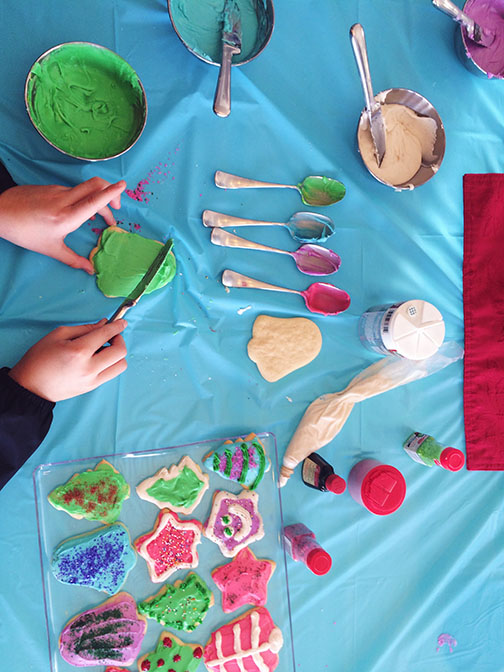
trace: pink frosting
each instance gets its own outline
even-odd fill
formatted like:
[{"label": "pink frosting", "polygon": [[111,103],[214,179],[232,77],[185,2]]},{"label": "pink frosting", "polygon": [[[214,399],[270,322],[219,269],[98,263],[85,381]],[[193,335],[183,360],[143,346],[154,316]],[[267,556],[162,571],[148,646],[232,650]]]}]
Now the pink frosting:
[{"label": "pink frosting", "polygon": [[464,10],[466,14],[482,27],[495,33],[495,38],[492,44],[487,47],[480,46],[473,42],[465,36],[465,43],[467,52],[476,64],[490,76],[504,77],[504,0],[468,0],[464,6]]}]

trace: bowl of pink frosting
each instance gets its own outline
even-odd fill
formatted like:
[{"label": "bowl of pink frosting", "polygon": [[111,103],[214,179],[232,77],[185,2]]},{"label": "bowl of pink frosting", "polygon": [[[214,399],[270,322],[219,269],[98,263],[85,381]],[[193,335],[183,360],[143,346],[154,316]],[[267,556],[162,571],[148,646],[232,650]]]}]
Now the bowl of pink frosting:
[{"label": "bowl of pink frosting", "polygon": [[492,43],[488,46],[482,46],[471,40],[463,26],[457,26],[456,33],[456,43],[457,51],[467,68],[476,75],[492,78],[504,78],[504,0],[466,0],[463,10],[467,15],[483,28],[494,33],[495,37]]}]

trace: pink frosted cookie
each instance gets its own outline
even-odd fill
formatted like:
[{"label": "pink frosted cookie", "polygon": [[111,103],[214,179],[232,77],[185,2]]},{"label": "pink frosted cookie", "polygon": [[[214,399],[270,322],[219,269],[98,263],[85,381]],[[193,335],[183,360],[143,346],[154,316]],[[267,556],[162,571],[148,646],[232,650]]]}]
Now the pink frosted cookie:
[{"label": "pink frosted cookie", "polygon": [[69,621],[64,627],[59,638],[59,648],[61,655],[65,661],[74,666],[91,666],[121,664],[126,665],[132,664],[139,653],[146,630],[146,619],[137,613],[135,601],[131,595],[125,592],[121,592],[95,607],[79,614]]},{"label": "pink frosted cookie", "polygon": [[278,653],[283,645],[283,637],[280,629],[275,625],[269,612],[264,606],[249,611],[213,632],[205,647],[203,657],[205,665],[210,672],[271,672],[277,667],[279,660]]},{"label": "pink frosted cookie", "polygon": [[189,514],[197,507],[209,485],[209,476],[203,473],[199,466],[188,456],[184,456],[178,464],[174,464],[168,469],[164,467],[150,477],[141,482],[136,488],[138,496],[143,499],[153,503],[161,509],[168,508],[178,513]]},{"label": "pink frosted cookie", "polygon": [[163,582],[178,569],[187,569],[197,567],[199,560],[196,547],[201,541],[201,523],[197,520],[180,520],[177,514],[167,509],[163,509],[159,513],[152,531],[137,538],[134,543],[137,552],[146,560],[151,580],[156,583]]},{"label": "pink frosted cookie", "polygon": [[107,667],[105,670],[105,672],[130,672],[130,671],[124,668],[120,668],[115,666],[110,666],[112,667]]},{"label": "pink frosted cookie", "polygon": [[259,497],[256,492],[243,490],[240,494],[235,495],[226,491],[217,491],[214,495],[211,513],[204,527],[204,535],[211,540],[218,544],[223,555],[227,557],[233,557],[243,548],[255,541],[261,539],[264,535],[263,521],[258,511],[258,501]]},{"label": "pink frosted cookie", "polygon": [[258,559],[247,546],[241,550],[230,562],[217,568],[211,572],[212,578],[222,593],[222,610],[227,613],[234,611],[244,605],[249,604],[257,606],[265,606],[267,599],[267,585],[276,566],[274,561],[262,559]]}]

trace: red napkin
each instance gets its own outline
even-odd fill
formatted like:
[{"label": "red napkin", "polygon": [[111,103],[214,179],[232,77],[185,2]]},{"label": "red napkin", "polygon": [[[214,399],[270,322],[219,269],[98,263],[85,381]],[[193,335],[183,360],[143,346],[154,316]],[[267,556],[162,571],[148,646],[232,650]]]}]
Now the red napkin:
[{"label": "red napkin", "polygon": [[463,179],[464,211],[464,241],[463,286],[465,337],[464,380],[464,406],[467,464],[469,470],[504,470],[504,174],[466,174]]}]

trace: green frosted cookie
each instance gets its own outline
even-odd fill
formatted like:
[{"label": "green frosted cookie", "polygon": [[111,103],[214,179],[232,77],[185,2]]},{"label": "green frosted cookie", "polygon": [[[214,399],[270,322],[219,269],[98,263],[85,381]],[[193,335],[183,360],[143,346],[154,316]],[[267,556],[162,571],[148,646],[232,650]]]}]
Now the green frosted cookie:
[{"label": "green frosted cookie", "polygon": [[138,613],[158,621],[161,625],[189,632],[194,630],[197,626],[201,624],[208,610],[214,603],[213,595],[205,583],[196,573],[192,572],[183,580],[176,581],[173,585],[166,583],[157,594],[138,604]]},{"label": "green frosted cookie", "polygon": [[55,488],[48,496],[48,501],[57,509],[63,510],[76,519],[84,518],[88,520],[109,523],[116,521],[120,514],[123,501],[129,497],[130,487],[121,474],[106,460],[101,460],[94,469],[74,474],[66,483]]}]

